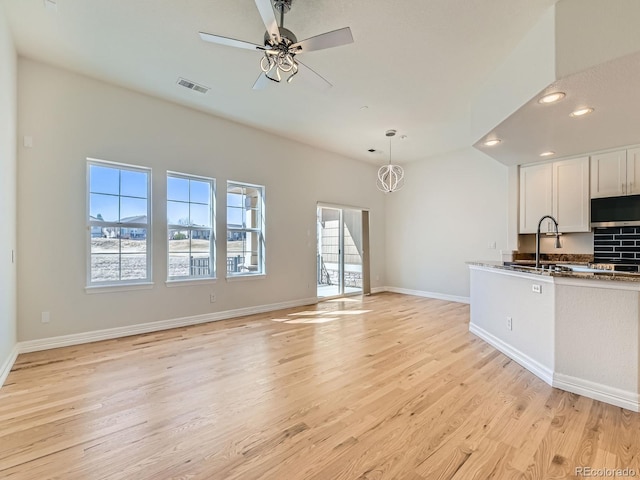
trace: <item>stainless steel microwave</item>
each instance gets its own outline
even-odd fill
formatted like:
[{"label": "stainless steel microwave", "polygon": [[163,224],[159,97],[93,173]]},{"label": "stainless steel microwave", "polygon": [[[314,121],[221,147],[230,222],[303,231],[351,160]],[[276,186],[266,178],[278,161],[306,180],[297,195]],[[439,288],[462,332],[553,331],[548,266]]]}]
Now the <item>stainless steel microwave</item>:
[{"label": "stainless steel microwave", "polygon": [[616,197],[596,198],[591,200],[591,227],[640,226],[640,195],[629,195]]}]

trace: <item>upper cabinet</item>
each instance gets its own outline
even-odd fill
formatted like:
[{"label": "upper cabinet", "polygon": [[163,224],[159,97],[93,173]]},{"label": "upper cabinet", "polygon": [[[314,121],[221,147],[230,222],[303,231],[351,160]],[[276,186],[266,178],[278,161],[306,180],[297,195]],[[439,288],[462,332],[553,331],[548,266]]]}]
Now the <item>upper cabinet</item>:
[{"label": "upper cabinet", "polygon": [[553,215],[559,223],[559,232],[587,232],[591,230],[590,221],[589,169],[589,157],[553,162]]},{"label": "upper cabinet", "polygon": [[591,157],[591,198],[609,197],[640,194],[640,148],[622,150],[601,154],[595,155]]},{"label": "upper cabinet", "polygon": [[[553,213],[552,204],[552,183],[553,171],[552,164],[546,163],[544,164],[525,166],[520,167],[520,233],[535,233],[540,219],[545,215],[550,215]],[[543,226],[543,231],[547,231],[548,227],[545,222]]]},{"label": "upper cabinet", "polygon": [[[536,233],[539,220],[546,215],[552,215],[558,222],[560,232],[590,232],[589,157],[583,157],[550,163],[529,165],[520,167],[520,233]],[[551,221],[545,220],[541,226],[541,231],[546,232],[554,231]]]}]

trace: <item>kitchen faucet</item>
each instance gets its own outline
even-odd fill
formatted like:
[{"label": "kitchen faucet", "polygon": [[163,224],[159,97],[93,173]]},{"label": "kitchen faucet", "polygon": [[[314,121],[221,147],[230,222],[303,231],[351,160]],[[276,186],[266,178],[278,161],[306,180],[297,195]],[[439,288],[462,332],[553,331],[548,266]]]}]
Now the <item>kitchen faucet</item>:
[{"label": "kitchen faucet", "polygon": [[555,248],[561,248],[561,246],[558,229],[558,224],[554,217],[550,215],[544,215],[540,220],[538,224],[536,235],[536,258],[535,256],[536,261],[535,268],[540,268],[540,234],[541,226],[542,222],[546,219],[550,219],[553,223],[555,228],[555,234],[556,238],[555,243]]}]

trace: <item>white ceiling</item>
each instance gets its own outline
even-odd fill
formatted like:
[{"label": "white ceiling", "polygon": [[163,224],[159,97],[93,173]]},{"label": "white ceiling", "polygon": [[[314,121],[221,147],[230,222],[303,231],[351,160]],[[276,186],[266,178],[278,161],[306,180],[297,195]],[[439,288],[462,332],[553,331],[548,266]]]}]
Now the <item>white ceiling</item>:
[{"label": "white ceiling", "polygon": [[[252,86],[259,73],[260,53],[202,42],[196,32],[203,31],[260,44],[265,30],[253,0],[58,0],[55,12],[44,7],[47,0],[0,0],[6,11],[19,54],[195,108],[350,157],[379,163],[384,156],[367,153],[367,149],[389,150],[384,131],[392,127],[409,138],[393,145],[393,161],[401,163],[472,145],[478,138],[470,138],[470,104],[483,82],[555,0],[294,0],[292,11],[285,18],[285,25],[301,39],[346,26],[351,27],[355,44],[300,55],[300,59],[335,85],[326,93],[305,84],[301,73],[292,84],[274,84],[264,91],[252,91]],[[175,85],[180,76],[212,88],[205,96]]]},{"label": "white ceiling", "polygon": [[[638,143],[640,139],[638,127],[640,123],[640,90],[637,85],[640,74],[640,52],[619,58],[561,79],[555,82],[512,114],[474,146],[506,165],[517,165],[585,154]],[[537,102],[543,94],[558,91],[566,93],[566,98],[553,104],[544,105]],[[584,107],[594,108],[593,113],[580,117],[570,117],[571,112]],[[499,138],[503,141],[496,146],[488,147],[483,145],[484,138]],[[549,151],[556,152],[553,156],[542,158],[538,154]]]}]

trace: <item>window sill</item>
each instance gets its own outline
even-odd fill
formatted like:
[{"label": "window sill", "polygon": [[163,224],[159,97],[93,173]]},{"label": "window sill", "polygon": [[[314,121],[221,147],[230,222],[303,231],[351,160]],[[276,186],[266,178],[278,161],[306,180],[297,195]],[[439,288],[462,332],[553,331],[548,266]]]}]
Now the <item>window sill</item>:
[{"label": "window sill", "polygon": [[252,280],[261,280],[266,278],[266,274],[261,274],[255,273],[257,274],[249,274],[234,276],[227,276],[226,279],[227,282],[245,281]]},{"label": "window sill", "polygon": [[132,283],[128,284],[85,286],[85,293],[90,294],[111,293],[138,290],[149,290],[153,288],[154,284],[153,282],[146,282],[142,283]]},{"label": "window sill", "polygon": [[165,283],[166,286],[171,288],[176,287],[183,287],[195,285],[207,284],[211,284],[216,283],[217,278],[213,277],[208,278],[203,278],[181,279],[177,279],[167,280]]}]

